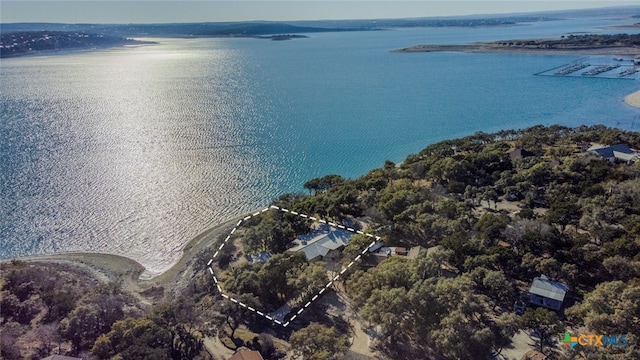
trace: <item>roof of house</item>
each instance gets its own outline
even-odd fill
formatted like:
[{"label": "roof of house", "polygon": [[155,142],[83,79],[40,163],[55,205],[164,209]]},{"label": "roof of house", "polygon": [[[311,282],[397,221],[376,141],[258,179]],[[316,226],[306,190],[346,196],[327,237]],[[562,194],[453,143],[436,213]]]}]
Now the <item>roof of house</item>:
[{"label": "roof of house", "polygon": [[364,256],[363,256],[361,261],[361,265],[367,267],[374,267],[378,265],[383,261],[387,259],[389,257],[385,254],[377,253],[369,253]]},{"label": "roof of house", "polygon": [[549,280],[544,274],[540,277],[535,277],[531,286],[529,293],[533,294],[554,300],[559,301],[563,301],[567,291],[568,291],[568,287],[566,285]]},{"label": "roof of house", "polygon": [[613,151],[613,153],[614,157],[620,160],[626,161],[630,161],[635,160],[636,156],[634,154],[630,154],[616,151]]},{"label": "roof of house", "polygon": [[314,259],[319,256],[325,256],[331,250],[335,250],[348,244],[350,239],[353,234],[347,230],[333,229],[327,233],[321,233],[309,240],[297,240],[301,244],[289,250],[303,252],[308,260]]},{"label": "roof of house", "polygon": [[51,355],[46,357],[40,360],[81,360],[81,358],[76,357],[72,357],[60,355],[54,354],[56,355]]},{"label": "roof of house", "polygon": [[238,350],[237,352],[233,354],[234,355],[227,360],[264,360],[264,359],[258,351],[248,350]]},{"label": "roof of house", "polygon": [[398,254],[407,254],[407,249],[403,247],[396,247],[395,249],[395,253]]},{"label": "roof of house", "polygon": [[507,153],[512,161],[526,157],[534,156],[535,154],[522,148],[517,148]]},{"label": "roof of house", "polygon": [[605,158],[612,158],[617,157],[615,153],[624,154],[633,154],[633,152],[628,145],[624,144],[617,144],[609,146],[599,145],[601,144],[597,144],[590,147],[587,151],[596,153],[600,155]]},{"label": "roof of house", "polygon": [[384,246],[384,243],[379,241],[380,242],[377,242],[367,250],[370,252],[374,252],[380,249]]},{"label": "roof of house", "polygon": [[310,260],[320,256],[323,257],[327,255],[327,254],[331,249],[323,246],[320,244],[313,243],[306,246],[296,251],[298,251],[303,252],[308,260]]}]

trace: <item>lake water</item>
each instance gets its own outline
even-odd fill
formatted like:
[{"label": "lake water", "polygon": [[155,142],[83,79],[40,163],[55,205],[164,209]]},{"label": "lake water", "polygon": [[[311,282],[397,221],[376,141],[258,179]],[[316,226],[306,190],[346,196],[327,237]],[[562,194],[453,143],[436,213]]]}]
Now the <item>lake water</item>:
[{"label": "lake water", "polygon": [[159,39],[159,45],[52,56],[5,59],[1,62],[0,127],[0,258],[69,251],[108,252],[127,256],[141,262],[151,272],[163,271],[179,258],[181,246],[206,228],[265,205],[282,193],[300,191],[305,180],[330,173],[356,178],[389,159],[398,162],[437,140],[508,128],[522,128],[537,124],[601,124],[640,131],[640,111],[625,105],[621,98],[638,89],[638,81],[534,76],[537,72],[566,64],[580,57],[570,56],[441,53],[398,54],[389,51],[421,43],[441,44],[519,38],[556,37],[572,32],[620,32],[602,29],[616,20],[584,19],[499,28],[434,28],[368,32],[311,34],[309,38],[282,42],[253,39]]}]

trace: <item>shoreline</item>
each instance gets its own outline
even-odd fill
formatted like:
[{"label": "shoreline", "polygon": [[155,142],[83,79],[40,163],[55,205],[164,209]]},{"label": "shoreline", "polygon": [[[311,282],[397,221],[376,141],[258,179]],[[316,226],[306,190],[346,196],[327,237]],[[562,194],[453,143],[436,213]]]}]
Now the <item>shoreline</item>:
[{"label": "shoreline", "polygon": [[555,48],[515,47],[498,46],[492,43],[472,43],[474,44],[452,45],[416,45],[390,51],[396,53],[413,53],[436,52],[451,52],[474,53],[520,54],[561,55],[608,55],[629,56],[640,55],[640,49],[631,47],[602,47],[580,48]]},{"label": "shoreline", "polygon": [[[8,263],[16,261],[50,263],[62,263],[74,265],[89,271],[97,279],[104,282],[119,280],[124,280],[128,287],[137,289],[158,286],[170,287],[177,283],[184,274],[191,269],[195,271],[206,270],[204,265],[194,264],[194,260],[197,254],[211,245],[219,236],[227,231],[247,214],[244,214],[214,225],[205,230],[185,243],[180,249],[181,253],[178,260],[165,270],[158,273],[150,273],[141,263],[131,258],[117,254],[94,252],[66,252],[54,254],[28,256],[1,260],[0,263]],[[263,206],[253,212],[263,210]]]},{"label": "shoreline", "polygon": [[637,91],[624,97],[623,101],[628,105],[640,109],[640,90]]}]

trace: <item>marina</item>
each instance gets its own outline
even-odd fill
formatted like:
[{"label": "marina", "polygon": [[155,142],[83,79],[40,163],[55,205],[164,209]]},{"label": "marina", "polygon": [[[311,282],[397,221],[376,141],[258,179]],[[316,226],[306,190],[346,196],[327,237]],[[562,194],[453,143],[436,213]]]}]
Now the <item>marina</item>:
[{"label": "marina", "polygon": [[579,59],[571,63],[567,64],[537,73],[535,75],[548,76],[571,77],[605,78],[612,79],[617,79],[636,80],[639,71],[638,59],[626,58],[612,58],[604,56],[592,56]]}]

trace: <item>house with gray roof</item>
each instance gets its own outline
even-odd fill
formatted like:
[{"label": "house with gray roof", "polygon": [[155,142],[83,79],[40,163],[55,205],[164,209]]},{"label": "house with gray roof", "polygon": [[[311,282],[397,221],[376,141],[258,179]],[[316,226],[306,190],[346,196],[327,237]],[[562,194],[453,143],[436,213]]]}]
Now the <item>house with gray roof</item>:
[{"label": "house with gray roof", "polygon": [[557,311],[561,308],[568,289],[567,285],[549,280],[544,274],[539,277],[535,277],[529,291],[529,302],[531,305],[540,306]]},{"label": "house with gray roof", "polygon": [[631,149],[625,144],[618,144],[607,146],[599,144],[595,144],[586,150],[589,152],[598,155],[607,160],[611,162],[619,162],[632,163],[638,159],[638,154]]},{"label": "house with gray roof", "polygon": [[320,260],[327,256],[331,252],[349,244],[350,237],[354,234],[346,230],[342,230],[327,226],[313,233],[298,237],[294,242],[298,245],[288,250],[292,251],[296,251],[304,253],[308,261]]}]

